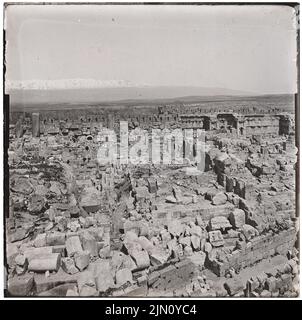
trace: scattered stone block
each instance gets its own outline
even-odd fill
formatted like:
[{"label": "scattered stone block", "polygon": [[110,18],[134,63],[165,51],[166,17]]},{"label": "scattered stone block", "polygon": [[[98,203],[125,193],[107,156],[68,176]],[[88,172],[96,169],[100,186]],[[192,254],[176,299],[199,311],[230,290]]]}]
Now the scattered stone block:
[{"label": "scattered stone block", "polygon": [[65,245],[65,233],[61,232],[51,232],[46,234],[46,244],[49,246],[61,245]]},{"label": "scattered stone block", "polygon": [[135,262],[137,267],[137,269],[144,269],[150,266],[150,260],[149,256],[147,252],[143,250],[135,250],[131,252],[131,256]]},{"label": "scattered stone block", "polygon": [[39,255],[49,254],[53,253],[53,247],[51,247],[47,246],[49,247],[33,248],[35,247],[27,248],[25,249],[23,253],[24,255],[28,260],[29,261],[34,258],[37,257],[41,256]]},{"label": "scattered stone block", "polygon": [[58,246],[53,246],[52,248],[52,252],[54,253],[58,253],[63,257],[67,256],[66,255],[66,249],[65,245],[56,245]]},{"label": "scattered stone block", "polygon": [[184,225],[178,220],[173,220],[168,223],[168,233],[169,231],[171,235],[179,237],[184,231]]},{"label": "scattered stone block", "polygon": [[193,254],[193,250],[191,246],[185,246],[184,249],[184,256],[186,256],[187,257],[192,255]]},{"label": "scattered stone block", "polygon": [[225,282],[224,286],[230,296],[233,296],[243,291],[244,289],[244,285],[242,280],[240,277],[236,277],[234,278],[229,279]]},{"label": "scattered stone block", "polygon": [[74,257],[75,265],[80,271],[83,271],[89,265],[90,257],[90,252],[88,251],[81,251],[83,252],[79,252],[75,253]]},{"label": "scattered stone block", "polygon": [[76,286],[73,288],[69,288],[66,293],[66,297],[78,297],[79,295],[78,291],[77,290]]},{"label": "scattered stone block", "polygon": [[84,297],[91,297],[98,296],[99,294],[96,288],[85,284],[81,289],[79,293],[79,296]]},{"label": "scattered stone block", "polygon": [[9,295],[14,296],[29,296],[31,293],[33,289],[34,285],[34,277],[31,275],[22,275],[24,276],[19,276],[11,278],[8,281],[8,291]]},{"label": "scattered stone block", "polygon": [[267,298],[272,296],[272,293],[271,292],[267,290],[263,290],[260,294],[260,297],[264,297]]},{"label": "scattered stone block", "polygon": [[159,248],[156,248],[150,255],[150,260],[152,265],[155,266],[161,265],[167,262],[167,261],[169,257],[169,253],[168,253],[163,250]]},{"label": "scattered stone block", "polygon": [[62,258],[62,267],[65,272],[69,274],[75,274],[79,272],[79,271],[76,267],[73,258],[67,257],[66,258]]},{"label": "scattered stone block", "polygon": [[66,243],[66,247],[67,255],[71,257],[72,256],[76,253],[78,252],[82,252],[83,251],[79,236],[72,236],[68,238],[67,237]]},{"label": "scattered stone block", "polygon": [[139,236],[137,240],[141,247],[150,254],[155,250],[155,246],[152,244],[150,240],[149,240],[144,236]]},{"label": "scattered stone block", "polygon": [[193,224],[190,229],[190,233],[191,235],[195,235],[201,238],[203,235],[203,231],[201,227],[194,224]]},{"label": "scattered stone block", "polygon": [[227,201],[227,197],[224,192],[220,192],[216,194],[212,199],[212,204],[215,205],[222,205],[226,203]]},{"label": "scattered stone block", "polygon": [[232,226],[226,217],[222,216],[219,216],[211,218],[210,222],[210,226],[211,230],[225,230],[231,228],[232,228]]},{"label": "scattered stone block", "polygon": [[37,294],[51,289],[63,284],[71,283],[75,284],[77,281],[78,274],[74,275],[70,275],[65,272],[61,267],[56,274],[50,274],[49,277],[45,277],[45,273],[35,273],[34,275],[35,291]]},{"label": "scattered stone block", "polygon": [[97,291],[103,293],[107,291],[107,290],[111,288],[115,288],[114,280],[110,270],[106,269],[105,269],[101,272],[99,273],[96,279],[96,283]]},{"label": "scattered stone block", "polygon": [[245,212],[242,210],[237,208],[230,214],[229,219],[233,227],[238,229],[242,228],[245,223]]},{"label": "scattered stone block", "polygon": [[215,247],[219,247],[224,245],[224,239],[220,231],[218,230],[214,231],[210,231],[209,234],[209,240],[212,246]]},{"label": "scattered stone block", "polygon": [[111,252],[110,247],[111,246],[107,245],[105,246],[99,250],[99,256],[101,259],[105,259],[110,257]]},{"label": "scattered stone block", "polygon": [[49,290],[39,293],[38,296],[53,297],[64,297],[66,296],[68,291],[71,290],[75,291],[77,293],[74,283],[67,283],[65,284],[61,284]]},{"label": "scattered stone block", "polygon": [[183,245],[184,246],[190,246],[191,242],[191,237],[189,236],[187,236],[179,239],[179,243]]},{"label": "scattered stone block", "polygon": [[206,259],[206,255],[205,253],[200,251],[201,252],[194,252],[192,255],[188,256],[188,260],[192,262],[195,266],[201,269],[204,267],[205,259]]},{"label": "scattered stone block", "polygon": [[210,253],[212,249],[212,245],[208,242],[206,242],[204,246],[204,252],[205,252],[209,254]]},{"label": "scattered stone block", "polygon": [[276,278],[274,277],[271,277],[267,278],[267,279],[265,283],[265,289],[266,289],[270,292],[275,292],[277,289],[277,285]]},{"label": "scattered stone block", "polygon": [[46,233],[41,233],[43,234],[38,234],[34,241],[34,246],[37,247],[45,247],[47,245],[46,242]]},{"label": "scattered stone block", "polygon": [[81,238],[83,250],[86,250],[90,252],[91,256],[95,257],[98,256],[98,249],[96,239],[90,233],[86,232],[85,232],[81,234]]},{"label": "scattered stone block", "polygon": [[121,269],[116,272],[116,285],[119,287],[127,283],[128,282],[132,283],[133,279],[132,277],[132,273],[130,269],[126,268],[122,269]]},{"label": "scattered stone block", "polygon": [[30,271],[40,272],[51,271],[58,271],[60,264],[61,260],[60,259],[60,254],[56,253],[52,253],[50,254],[42,254],[38,256],[33,257],[29,262],[28,269]]},{"label": "scattered stone block", "polygon": [[189,238],[191,238],[191,242],[193,249],[197,251],[200,250],[201,242],[201,241],[200,237],[196,236],[197,235],[193,235]]},{"label": "scattered stone block", "polygon": [[245,223],[242,227],[242,231],[245,237],[248,241],[255,237],[259,235],[259,234],[258,230],[253,227],[253,226],[246,224]]}]

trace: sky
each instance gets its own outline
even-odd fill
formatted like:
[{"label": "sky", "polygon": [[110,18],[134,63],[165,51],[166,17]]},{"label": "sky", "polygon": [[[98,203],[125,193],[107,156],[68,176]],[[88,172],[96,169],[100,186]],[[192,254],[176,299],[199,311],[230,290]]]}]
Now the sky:
[{"label": "sky", "polygon": [[50,80],[54,81],[68,79],[91,79],[100,81],[117,80],[126,81],[137,85],[166,86],[193,86],[226,88],[256,93],[296,93],[297,68],[296,63],[296,17],[294,9],[286,6],[219,6],[159,5],[155,6],[97,5],[9,5],[5,13],[5,24],[7,45],[5,58],[7,67],[6,80],[26,82],[33,81],[42,83]]}]

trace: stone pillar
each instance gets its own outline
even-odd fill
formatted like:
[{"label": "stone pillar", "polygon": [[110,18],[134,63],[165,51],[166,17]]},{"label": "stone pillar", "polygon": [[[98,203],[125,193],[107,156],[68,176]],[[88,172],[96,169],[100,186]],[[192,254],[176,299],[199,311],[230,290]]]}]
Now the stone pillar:
[{"label": "stone pillar", "polygon": [[16,138],[20,138],[22,137],[24,132],[22,120],[20,119],[19,119],[16,124],[15,127],[15,132]]},{"label": "stone pillar", "polygon": [[40,117],[39,113],[32,113],[32,136],[35,137],[39,137],[40,135]]}]

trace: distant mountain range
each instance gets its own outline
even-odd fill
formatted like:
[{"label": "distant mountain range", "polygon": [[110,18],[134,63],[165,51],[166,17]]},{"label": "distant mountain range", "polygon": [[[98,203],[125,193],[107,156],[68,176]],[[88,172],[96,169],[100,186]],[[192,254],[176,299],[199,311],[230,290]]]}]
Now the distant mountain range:
[{"label": "distant mountain range", "polygon": [[164,99],[173,99],[189,97],[220,96],[251,96],[256,94],[241,91],[222,88],[177,86],[159,86],[137,85],[129,82],[121,81],[101,81],[64,80],[60,81],[49,81],[41,83],[37,82],[6,82],[6,92],[10,94],[10,101],[14,104],[46,103],[50,104],[57,103],[107,103],[125,100],[146,100],[150,101]]},{"label": "distant mountain range", "polygon": [[18,81],[14,80],[10,81],[6,81],[6,91],[15,90],[54,90],[77,89],[102,88],[113,88],[128,87],[147,86],[144,84],[136,84],[132,82],[125,80],[106,80],[84,79],[61,79],[57,80],[28,80]]}]

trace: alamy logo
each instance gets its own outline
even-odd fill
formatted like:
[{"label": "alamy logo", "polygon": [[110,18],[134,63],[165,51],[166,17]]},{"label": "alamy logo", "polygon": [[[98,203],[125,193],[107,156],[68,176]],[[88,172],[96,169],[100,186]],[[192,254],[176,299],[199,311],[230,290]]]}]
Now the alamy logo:
[{"label": "alamy logo", "polygon": [[119,135],[113,130],[106,128],[102,128],[98,134],[98,140],[99,146],[97,156],[98,163],[101,165],[116,164],[131,164],[135,165],[144,164],[177,164],[181,165],[190,164],[196,166],[200,171],[204,171],[205,165],[205,153],[207,150],[205,140],[205,131],[201,129],[194,130],[190,129],[153,129],[150,131],[139,128],[129,131],[127,121],[120,121],[120,126]]}]

